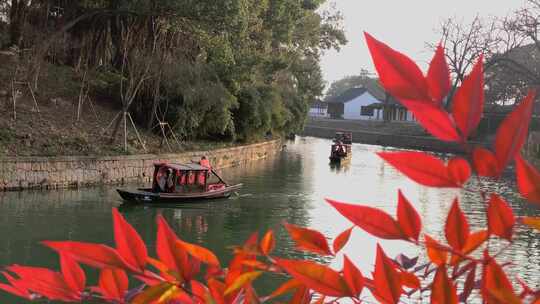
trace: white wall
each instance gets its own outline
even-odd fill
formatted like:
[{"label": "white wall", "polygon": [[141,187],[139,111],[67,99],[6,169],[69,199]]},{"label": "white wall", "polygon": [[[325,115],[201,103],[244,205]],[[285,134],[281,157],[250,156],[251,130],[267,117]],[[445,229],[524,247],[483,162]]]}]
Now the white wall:
[{"label": "white wall", "polygon": [[[372,116],[367,116],[361,115],[361,107],[369,105],[375,103],[379,103],[379,101],[368,92],[365,93],[349,101],[344,104],[344,112],[343,117],[344,119],[359,120],[359,119],[364,120],[376,120],[376,111],[375,109]],[[379,115],[379,120],[382,120],[382,114]]]}]

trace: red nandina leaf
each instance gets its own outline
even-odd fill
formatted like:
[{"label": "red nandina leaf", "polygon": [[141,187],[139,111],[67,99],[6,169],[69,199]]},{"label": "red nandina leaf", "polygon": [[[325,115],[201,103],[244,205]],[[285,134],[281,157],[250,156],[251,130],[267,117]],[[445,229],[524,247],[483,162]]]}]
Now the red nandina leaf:
[{"label": "red nandina leaf", "polygon": [[176,244],[178,238],[174,232],[166,222],[162,215],[158,215],[157,220],[158,225],[156,243],[156,252],[159,259],[170,269],[174,271],[183,278],[185,279],[186,274],[186,270],[191,269],[187,253],[183,247]]},{"label": "red nandina leaf", "polygon": [[[486,230],[481,230],[470,234],[467,239],[467,241],[464,247],[461,252],[462,255],[468,255],[479,247],[488,239],[489,235],[488,231]],[[454,266],[461,262],[462,258],[461,256],[457,255],[453,255],[451,260],[450,265]]]},{"label": "red nandina leaf", "polygon": [[361,292],[364,286],[364,278],[360,271],[345,254],[344,256],[343,275],[346,283],[353,296],[358,296]]},{"label": "red nandina leaf", "polygon": [[400,275],[396,269],[395,264],[386,255],[378,243],[377,248],[377,253],[375,265],[375,270],[373,276],[375,290],[377,295],[387,303],[398,303],[402,293],[402,284]]},{"label": "red nandina leaf", "polygon": [[[377,154],[403,174],[418,183],[426,186],[435,187],[461,187],[462,184],[449,175],[449,170],[441,160],[425,152],[379,152]],[[461,166],[456,169],[453,170],[460,170]]]},{"label": "red nandina leaf", "polygon": [[59,273],[45,268],[21,266],[17,265],[13,265],[6,268],[9,271],[17,275],[19,278],[17,285],[19,289],[26,289],[41,295],[51,300],[57,300],[69,302],[80,301],[81,298],[79,293],[72,291],[70,287],[66,283],[62,275]]},{"label": "red nandina leaf", "polygon": [[118,211],[116,208],[113,208],[113,213],[114,235],[118,253],[123,257],[125,261],[137,268],[142,272],[145,268],[148,255],[146,246],[138,233],[124,218]]},{"label": "red nandina leaf", "polygon": [[198,260],[206,264],[220,268],[220,263],[217,257],[209,250],[203,247],[194,244],[188,243],[178,239],[176,242],[176,244],[183,248],[192,256]]},{"label": "red nandina leaf", "polygon": [[336,209],[344,216],[356,225],[374,236],[385,239],[407,239],[407,237],[401,230],[397,221],[393,219],[390,215],[378,209],[370,207],[343,203],[334,200],[326,199],[326,201],[332,205]]},{"label": "red nandina leaf", "polygon": [[490,151],[486,149],[477,147],[473,151],[472,157],[474,165],[476,172],[479,176],[493,177],[497,177],[500,171],[498,167],[498,163],[496,158],[494,154]]},{"label": "red nandina leaf", "polygon": [[540,174],[535,167],[534,167],[519,155],[516,158],[516,173],[518,188],[519,191],[522,196],[529,201],[540,205]]},{"label": "red nandina leaf", "polygon": [[336,297],[341,297],[348,296],[350,293],[346,283],[339,273],[326,266],[310,261],[296,260],[276,259],[276,264],[281,267],[294,278],[302,283],[309,288],[314,290],[324,295]]},{"label": "red nandina leaf", "polygon": [[458,200],[455,199],[449,212],[446,222],[445,229],[445,233],[448,244],[453,248],[459,251],[461,251],[465,246],[470,233],[468,221],[459,206]]},{"label": "red nandina leaf", "polygon": [[408,57],[392,49],[385,44],[377,40],[367,33],[365,33],[365,38],[381,83],[385,89],[393,96],[399,99],[405,99],[418,100],[427,102],[431,102],[428,90],[428,84],[422,72],[416,64]]},{"label": "red nandina leaf", "polygon": [[99,278],[98,284],[100,293],[107,299],[123,303],[126,292],[128,288],[128,278],[124,270],[120,269],[112,269],[102,269]]},{"label": "red nandina leaf", "polygon": [[65,281],[69,288],[75,292],[81,293],[85,288],[86,281],[86,277],[84,272],[77,262],[75,262],[72,258],[67,256],[64,254],[60,254],[61,271]]},{"label": "red nandina leaf", "polygon": [[106,245],[69,241],[43,241],[42,244],[58,252],[66,255],[81,263],[97,268],[121,268],[133,271],[138,271],[135,269],[122,258],[116,250]]},{"label": "red nandina leaf", "polygon": [[492,193],[488,207],[487,213],[488,221],[488,229],[489,233],[493,234],[506,239],[510,242],[512,240],[513,228],[516,220],[513,212],[510,206],[499,196]]},{"label": "red nandina leaf", "polygon": [[473,267],[468,273],[464,284],[463,291],[460,296],[460,301],[466,303],[475,286],[476,272],[476,265],[475,263]]},{"label": "red nandina leaf", "polygon": [[21,297],[30,300],[32,299],[32,296],[29,291],[24,285],[24,283],[20,280],[14,278],[6,272],[1,272],[7,280],[8,281],[10,285],[6,284],[1,284],[0,282],[0,289],[19,297]]},{"label": "red nandina leaf", "polygon": [[435,104],[440,104],[443,98],[447,96],[450,91],[451,87],[451,83],[450,74],[449,68],[445,58],[444,49],[439,43],[433,58],[430,63],[426,78],[428,85],[430,95]]},{"label": "red nandina leaf", "polygon": [[467,160],[459,157],[453,157],[448,163],[448,174],[450,178],[454,181],[456,185],[461,185],[465,184],[471,175],[471,169]]},{"label": "red nandina leaf", "polygon": [[448,254],[445,248],[435,240],[428,235],[426,234],[424,235],[426,248],[428,256],[432,263],[433,263],[439,266],[442,265],[446,264],[446,263],[448,259]]},{"label": "red nandina leaf", "polygon": [[261,252],[265,255],[267,255],[271,253],[275,247],[275,239],[274,234],[272,230],[268,230],[267,232],[261,240],[260,247]]},{"label": "red nandina leaf", "polygon": [[436,106],[425,102],[412,100],[400,99],[399,101],[410,111],[411,111],[420,124],[431,134],[435,137],[443,141],[450,141],[455,142],[460,141],[460,137],[455,127],[453,120],[449,114],[439,106]]},{"label": "red nandina leaf", "polygon": [[483,64],[483,57],[481,55],[470,74],[466,76],[461,86],[456,92],[453,99],[453,116],[457,125],[461,131],[463,141],[466,141],[469,136],[477,127],[483,114],[484,98],[484,87]]},{"label": "red nandina leaf", "polygon": [[226,302],[224,298],[225,288],[225,284],[211,277],[208,281],[208,287],[210,291],[213,300],[218,304],[226,304]]},{"label": "red nandina leaf", "polygon": [[149,303],[156,304],[165,303],[169,300],[176,296],[180,289],[175,285],[168,282],[164,282],[147,288],[143,291],[135,296],[135,297],[131,302],[131,304],[144,304]]},{"label": "red nandina leaf", "polygon": [[335,254],[337,254],[347,243],[349,239],[354,226],[340,233],[336,238],[333,243],[333,249]]},{"label": "red nandina leaf", "polygon": [[399,225],[401,229],[407,236],[416,241],[418,241],[419,236],[421,229],[421,220],[419,215],[415,209],[403,194],[400,189],[398,192],[398,201],[397,218]]},{"label": "red nandina leaf", "polygon": [[191,288],[192,293],[195,298],[199,299],[199,303],[201,302],[206,303],[206,300],[210,298],[210,294],[208,289],[201,283],[195,280],[191,280],[190,282]]},{"label": "red nandina leaf", "polygon": [[539,230],[540,230],[540,217],[522,217],[520,219],[523,224],[527,225],[532,228]]},{"label": "red nandina leaf", "polygon": [[228,295],[233,292],[238,290],[243,287],[247,284],[249,284],[259,277],[262,273],[261,271],[252,271],[250,272],[246,272],[237,277],[231,284],[226,286],[226,291],[225,289],[224,295]]},{"label": "red nandina leaf", "polygon": [[400,278],[403,285],[412,289],[419,289],[421,286],[420,280],[418,278],[415,274],[405,271],[401,271],[400,274]]},{"label": "red nandina leaf", "polygon": [[285,228],[287,229],[291,237],[295,242],[298,249],[304,250],[324,255],[333,255],[329,247],[327,240],[324,235],[319,232],[315,230],[310,229],[297,226],[292,224],[284,223]]},{"label": "red nandina leaf", "polygon": [[281,285],[270,294],[265,300],[269,300],[278,297],[298,288],[299,287],[303,285],[301,282],[295,279],[290,279]]},{"label": "red nandina leaf", "polygon": [[431,296],[431,303],[436,304],[451,304],[458,303],[458,298],[456,288],[452,280],[448,278],[447,273],[446,267],[443,265],[438,268],[433,281]]},{"label": "red nandina leaf", "polygon": [[311,296],[308,288],[304,286],[302,286],[297,289],[296,290],[292,297],[292,298],[289,303],[292,304],[309,304],[311,301]]},{"label": "red nandina leaf", "polygon": [[516,304],[521,303],[521,300],[515,295],[513,287],[501,266],[491,257],[485,252],[485,258],[488,264],[484,266],[482,293],[483,291],[483,298],[489,303],[503,303]]},{"label": "red nandina leaf", "polygon": [[535,91],[529,91],[527,97],[506,117],[497,130],[495,142],[495,154],[497,159],[500,172],[504,170],[510,161],[518,155],[525,141],[529,129],[529,125],[532,114],[533,104],[535,97]]}]

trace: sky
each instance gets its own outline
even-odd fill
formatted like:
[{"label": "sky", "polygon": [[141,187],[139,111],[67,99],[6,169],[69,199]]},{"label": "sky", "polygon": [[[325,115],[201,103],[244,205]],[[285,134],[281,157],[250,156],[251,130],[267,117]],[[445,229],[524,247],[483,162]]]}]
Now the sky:
[{"label": "sky", "polygon": [[391,0],[331,0],[327,5],[334,4],[336,9],[340,11],[344,17],[343,24],[349,43],[338,52],[333,50],[326,52],[322,58],[321,64],[324,77],[329,86],[333,81],[338,80],[348,75],[357,75],[362,68],[371,72],[375,72],[363,35],[365,31],[397,50],[406,54],[418,63],[421,68],[425,68],[433,53],[427,49],[426,42],[436,43],[440,38],[436,30],[442,21],[451,17],[459,21],[471,22],[477,14],[481,17],[504,16],[517,9],[524,6],[526,0]]}]

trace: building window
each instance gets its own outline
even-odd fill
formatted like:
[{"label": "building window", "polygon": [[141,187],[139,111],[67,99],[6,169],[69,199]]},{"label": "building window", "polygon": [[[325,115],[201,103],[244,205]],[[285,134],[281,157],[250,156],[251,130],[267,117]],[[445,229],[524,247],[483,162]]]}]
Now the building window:
[{"label": "building window", "polygon": [[360,113],[363,116],[373,116],[374,114],[374,109],[371,107],[365,106],[361,106]]}]

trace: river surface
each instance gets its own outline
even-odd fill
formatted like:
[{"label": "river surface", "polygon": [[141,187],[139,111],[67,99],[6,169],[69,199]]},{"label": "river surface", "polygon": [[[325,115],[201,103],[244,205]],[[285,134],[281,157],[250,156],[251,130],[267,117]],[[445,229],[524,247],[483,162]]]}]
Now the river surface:
[{"label": "river surface", "polygon": [[[263,232],[273,228],[277,234],[277,256],[293,258],[314,258],[294,249],[294,245],[282,227],[283,221],[316,229],[332,239],[352,224],[325,202],[324,197],[354,203],[359,203],[383,209],[394,216],[397,203],[397,189],[401,189],[421,215],[425,232],[444,241],[444,223],[448,209],[455,197],[459,198],[473,231],[486,226],[483,203],[476,193],[479,185],[471,180],[465,190],[425,188],[407,179],[376,156],[375,152],[386,149],[378,146],[353,144],[353,160],[347,167],[331,168],[328,163],[330,140],[306,137],[300,137],[294,142],[288,142],[285,150],[276,156],[239,167],[222,170],[222,176],[230,183],[243,183],[244,187],[229,199],[209,201],[198,204],[166,206],[124,206],[113,187],[105,187],[58,191],[35,191],[0,193],[0,265],[21,264],[36,266],[57,267],[57,256],[38,242],[45,240],[73,240],[113,244],[111,208],[118,207],[129,222],[139,231],[153,256],[156,229],[155,216],[161,213],[183,240],[200,244],[214,251],[224,263],[231,258],[230,246],[240,244],[256,231]],[[515,263],[512,270],[533,286],[540,287],[540,233],[519,226],[514,244],[503,252],[501,259]],[[360,268],[369,277],[374,265],[376,244],[380,243],[390,257],[394,257],[401,252],[409,256],[423,255],[422,251],[403,241],[385,241],[373,238],[359,229],[354,229],[349,243],[343,250]],[[514,192],[515,186],[510,178],[502,182],[483,181],[484,189],[497,192],[508,200],[517,215],[540,216],[540,208],[531,207]],[[259,285],[265,295],[277,283],[275,278],[263,278]],[[17,299],[0,292],[0,303],[20,303]],[[342,258],[324,261],[341,270]]]}]

